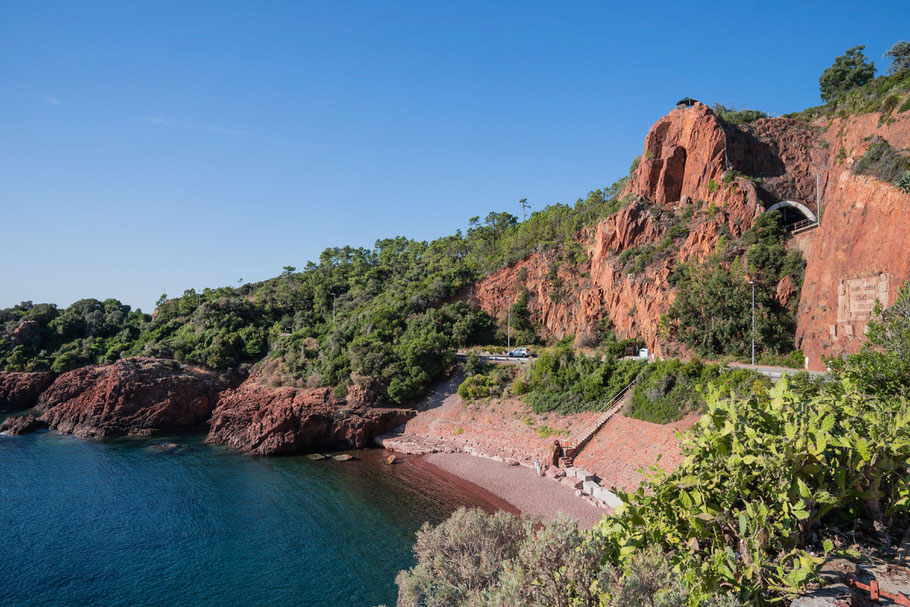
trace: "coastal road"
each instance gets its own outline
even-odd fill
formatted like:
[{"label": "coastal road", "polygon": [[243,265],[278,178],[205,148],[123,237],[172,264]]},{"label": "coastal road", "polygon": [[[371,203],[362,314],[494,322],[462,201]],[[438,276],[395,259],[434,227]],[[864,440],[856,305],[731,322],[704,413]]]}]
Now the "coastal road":
[{"label": "coastal road", "polygon": [[[514,364],[530,363],[537,358],[533,356],[525,358],[515,357],[511,357],[504,355],[499,355],[488,353],[477,353],[480,360],[484,362]],[[460,360],[465,360],[468,354],[459,352],[460,353],[456,353],[456,358]]]},{"label": "coastal road", "polygon": [[[753,370],[770,378],[775,382],[785,375],[794,375],[798,373],[806,372],[805,370],[765,365],[752,365],[741,363],[729,363],[727,367]],[[809,376],[814,378],[819,377],[824,377],[828,374],[826,372],[808,371]]]}]

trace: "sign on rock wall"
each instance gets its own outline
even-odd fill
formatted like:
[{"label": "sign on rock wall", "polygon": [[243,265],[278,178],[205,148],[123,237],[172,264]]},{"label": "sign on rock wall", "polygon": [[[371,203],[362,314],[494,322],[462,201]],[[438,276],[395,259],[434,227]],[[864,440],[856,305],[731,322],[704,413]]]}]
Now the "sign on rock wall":
[{"label": "sign on rock wall", "polygon": [[889,304],[889,276],[883,273],[874,275],[854,278],[842,278],[838,287],[838,299],[837,322],[865,322],[870,319],[876,301],[880,301],[884,307]]}]

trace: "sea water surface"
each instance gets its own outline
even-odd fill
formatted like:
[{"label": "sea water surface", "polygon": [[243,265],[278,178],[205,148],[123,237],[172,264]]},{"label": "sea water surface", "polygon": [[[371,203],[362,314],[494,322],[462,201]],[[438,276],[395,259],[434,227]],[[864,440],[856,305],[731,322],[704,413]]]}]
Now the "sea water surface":
[{"label": "sea water surface", "polygon": [[[320,607],[395,604],[395,573],[414,564],[411,552],[415,532],[424,521],[439,522],[460,505],[482,505],[482,499],[455,483],[436,476],[413,460],[389,467],[380,458],[383,452],[359,453],[357,462],[313,461],[304,457],[258,458],[201,442],[201,436],[94,442],[48,431],[20,437],[0,436],[0,605],[31,606],[270,606],[299,605]],[[172,454],[156,451],[154,446],[172,440],[188,447]]]}]

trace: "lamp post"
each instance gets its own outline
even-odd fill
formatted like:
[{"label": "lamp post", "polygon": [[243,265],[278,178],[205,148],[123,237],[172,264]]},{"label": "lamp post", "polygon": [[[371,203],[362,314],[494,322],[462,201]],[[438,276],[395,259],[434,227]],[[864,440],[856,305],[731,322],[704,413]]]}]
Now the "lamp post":
[{"label": "lamp post", "polygon": [[752,287],[752,338],[751,359],[753,368],[755,364],[755,284],[753,280],[748,281]]},{"label": "lamp post", "polygon": [[509,295],[507,298],[507,319],[508,317],[507,324],[507,350],[510,350],[510,338],[511,316],[511,310],[510,301],[511,299]]}]

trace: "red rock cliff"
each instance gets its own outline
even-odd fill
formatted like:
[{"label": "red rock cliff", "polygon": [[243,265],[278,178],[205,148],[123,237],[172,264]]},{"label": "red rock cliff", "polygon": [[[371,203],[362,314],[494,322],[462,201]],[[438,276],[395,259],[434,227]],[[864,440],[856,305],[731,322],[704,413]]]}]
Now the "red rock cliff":
[{"label": "red rock cliff", "polygon": [[[676,293],[666,280],[673,265],[693,259],[701,259],[713,251],[724,226],[736,237],[749,228],[762,208],[758,191],[753,181],[736,181],[720,186],[725,170],[725,131],[720,121],[706,106],[699,104],[684,110],[675,110],[654,125],[645,140],[645,150],[636,173],[631,177],[623,196],[631,203],[579,237],[586,247],[587,261],[576,266],[558,265],[554,282],[551,269],[557,265],[552,255],[537,254],[488,276],[461,294],[495,317],[505,316],[508,296],[514,300],[523,289],[531,294],[529,306],[534,319],[541,327],[545,338],[573,334],[582,342],[601,318],[609,317],[620,337],[640,338],[655,355],[666,356],[684,352],[680,345],[666,343],[661,337],[660,321],[671,305]],[[653,207],[636,202],[643,199],[653,202],[669,214],[680,212],[690,200],[712,202],[716,212],[691,224],[689,235],[670,255],[657,258],[642,273],[626,273],[618,257],[625,250],[645,244],[657,244],[665,234],[666,222],[661,222]]]},{"label": "red rock cliff", "polygon": [[55,374],[50,372],[0,372],[0,412],[7,411],[14,411],[28,409],[35,406],[41,393],[52,384]]},{"label": "red rock cliff", "polygon": [[209,441],[260,455],[272,455],[328,449],[363,448],[375,436],[386,432],[405,422],[415,412],[408,410],[369,407],[364,405],[358,386],[353,386],[347,400],[337,397],[330,388],[304,389],[268,387],[259,383],[259,378],[253,375],[236,390],[229,390],[222,395],[212,417]]},{"label": "red rock cliff", "polygon": [[106,438],[131,435],[147,435],[198,428],[206,422],[210,416],[220,392],[229,386],[227,379],[219,373],[170,361],[144,358],[130,358],[106,366],[81,368],[63,374],[40,397],[37,408],[43,412],[42,418],[52,429],[86,438]]},{"label": "red rock cliff", "polygon": [[830,151],[827,165],[818,170],[822,176],[822,218],[818,229],[807,237],[807,266],[798,313],[797,343],[805,352],[810,370],[824,370],[823,357],[858,351],[861,346],[871,307],[877,299],[884,305],[892,304],[901,285],[910,278],[910,195],[887,183],[871,177],[853,174],[851,168],[868,147],[872,136],[882,137],[895,149],[910,149],[910,113],[906,112],[891,120],[882,120],[877,112],[852,119],[818,123]]},{"label": "red rock cliff", "polygon": [[[886,182],[852,174],[852,163],[863,154],[872,135],[884,137],[894,148],[910,148],[910,111],[882,121],[878,114],[808,124],[785,118],[764,119],[737,127],[723,124],[705,105],[697,104],[691,108],[674,110],[655,124],[646,137],[644,153],[623,194],[632,203],[579,237],[587,252],[587,261],[574,266],[560,265],[553,254],[536,254],[486,277],[460,294],[494,316],[505,317],[508,297],[513,301],[523,289],[530,293],[529,310],[547,338],[575,334],[578,340],[591,331],[600,318],[610,317],[620,337],[639,337],[658,357],[685,353],[679,345],[665,342],[659,323],[676,295],[666,278],[674,264],[704,257],[716,247],[720,235],[727,230],[737,237],[767,208],[780,200],[796,201],[823,218],[818,228],[793,239],[808,261],[797,317],[797,346],[804,349],[810,369],[823,369],[822,356],[859,349],[871,296],[893,302],[898,286],[910,276],[910,197]],[[654,208],[672,213],[694,200],[707,202],[718,211],[712,218],[689,224],[689,235],[670,257],[657,258],[642,272],[630,275],[618,261],[622,251],[645,244],[658,244],[666,228],[657,218]],[[782,284],[776,295],[782,302],[792,298],[792,284]],[[657,205],[641,205],[634,201],[644,199]],[[739,179],[741,173],[757,179]]]}]

